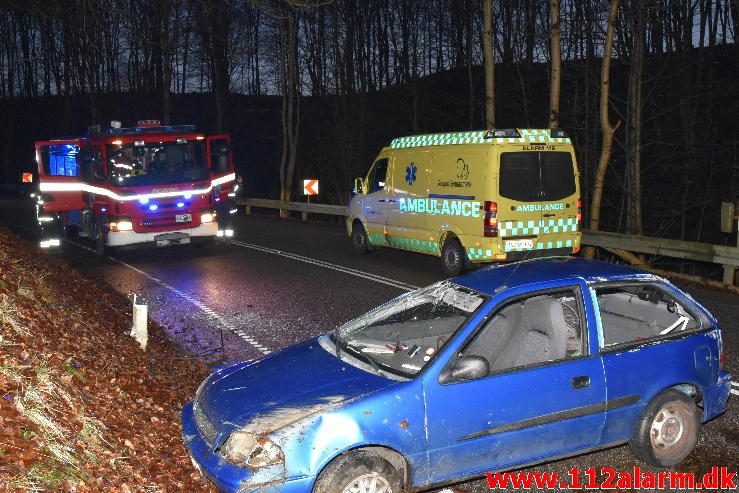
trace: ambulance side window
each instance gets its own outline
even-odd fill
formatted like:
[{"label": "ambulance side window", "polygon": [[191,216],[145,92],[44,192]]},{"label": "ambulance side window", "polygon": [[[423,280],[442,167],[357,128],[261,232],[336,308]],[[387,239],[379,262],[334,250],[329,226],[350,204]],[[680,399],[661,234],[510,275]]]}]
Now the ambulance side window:
[{"label": "ambulance side window", "polygon": [[369,189],[368,193],[372,193],[384,190],[386,181],[388,162],[386,157],[375,162],[368,178]]}]

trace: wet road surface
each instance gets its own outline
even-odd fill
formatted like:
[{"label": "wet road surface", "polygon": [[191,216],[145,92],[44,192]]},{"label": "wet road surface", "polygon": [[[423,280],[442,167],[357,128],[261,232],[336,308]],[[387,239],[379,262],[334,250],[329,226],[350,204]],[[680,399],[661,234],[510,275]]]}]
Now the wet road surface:
[{"label": "wet road surface", "polygon": [[[143,297],[149,305],[150,316],[162,325],[188,356],[201,357],[213,365],[261,356],[322,333],[416,286],[424,286],[443,278],[438,258],[386,249],[362,256],[355,255],[341,224],[334,222],[304,222],[267,216],[239,216],[236,222],[237,237],[233,243],[201,248],[189,247],[121,251],[108,258],[97,257],[90,249],[92,245],[84,240],[66,243],[58,255],[87,275],[107,283],[119,292]],[[705,425],[693,454],[675,470],[703,474],[715,466],[728,466],[736,471],[739,461],[739,395],[733,395],[725,415]],[[739,295],[695,285],[681,285],[718,317],[723,330],[727,368],[739,381]],[[525,471],[556,472],[567,481],[571,468],[610,467],[628,473],[635,465],[645,470],[660,471],[637,461],[625,446],[544,464]],[[0,221],[9,226],[29,224],[25,218],[32,218],[31,210],[15,201],[0,198]],[[490,491],[484,479],[453,486],[470,491]]]}]

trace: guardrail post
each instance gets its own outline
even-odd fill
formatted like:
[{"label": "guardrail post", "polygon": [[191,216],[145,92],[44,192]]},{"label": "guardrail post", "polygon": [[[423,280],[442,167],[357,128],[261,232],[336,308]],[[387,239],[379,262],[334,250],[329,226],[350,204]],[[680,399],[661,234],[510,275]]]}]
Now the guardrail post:
[{"label": "guardrail post", "polygon": [[301,213],[301,216],[303,221],[307,221],[308,219],[308,212],[305,212],[305,211]]},{"label": "guardrail post", "polygon": [[723,283],[733,287],[736,269],[733,265],[723,265]]},{"label": "guardrail post", "polygon": [[245,213],[246,215],[250,215],[251,213],[251,207],[250,205],[246,205],[245,208]]}]

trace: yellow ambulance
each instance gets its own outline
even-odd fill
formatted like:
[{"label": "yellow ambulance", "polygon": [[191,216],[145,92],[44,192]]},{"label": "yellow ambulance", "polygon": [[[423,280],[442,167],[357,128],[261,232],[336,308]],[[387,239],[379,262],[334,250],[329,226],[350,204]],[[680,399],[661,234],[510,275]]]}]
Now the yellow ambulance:
[{"label": "yellow ambulance", "polygon": [[580,251],[581,207],[578,167],[570,139],[562,129],[495,129],[488,130],[420,135],[396,138],[379,153],[365,178],[356,178],[354,194],[347,211],[347,232],[359,254],[378,247],[389,247],[440,256],[445,274],[455,277],[475,263],[519,260],[536,256],[567,255]]}]

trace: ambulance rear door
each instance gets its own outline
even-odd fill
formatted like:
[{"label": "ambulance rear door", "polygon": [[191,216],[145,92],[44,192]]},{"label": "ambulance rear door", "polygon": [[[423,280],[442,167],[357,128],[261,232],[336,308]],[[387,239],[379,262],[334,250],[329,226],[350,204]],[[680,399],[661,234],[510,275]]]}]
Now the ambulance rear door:
[{"label": "ambulance rear door", "polygon": [[545,146],[553,150],[536,149],[531,151],[532,146],[525,146],[521,151],[504,149],[500,154],[499,185],[499,232],[504,252],[524,252],[532,250],[548,250],[573,246],[572,242],[568,245],[562,234],[576,229],[575,217],[577,212],[577,183],[574,162],[570,150],[565,147],[560,151],[553,146]]},{"label": "ambulance rear door", "polygon": [[80,139],[65,139],[64,140],[40,141],[36,142],[36,157],[39,175],[39,188],[44,212],[61,212],[81,209],[85,206],[82,189],[83,184],[81,160],[79,155],[80,149]]}]

